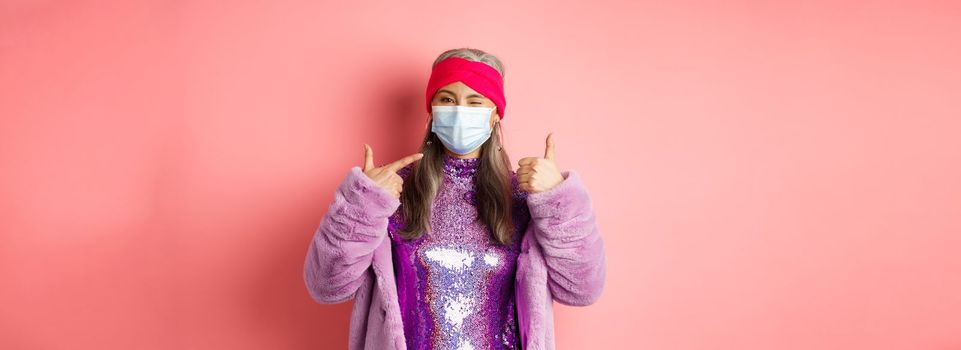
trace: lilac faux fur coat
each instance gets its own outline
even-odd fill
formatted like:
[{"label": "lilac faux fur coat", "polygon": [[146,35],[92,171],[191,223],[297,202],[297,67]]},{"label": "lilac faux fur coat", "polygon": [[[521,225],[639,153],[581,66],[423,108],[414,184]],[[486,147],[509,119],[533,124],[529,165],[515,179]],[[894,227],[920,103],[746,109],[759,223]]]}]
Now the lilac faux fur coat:
[{"label": "lilac faux fur coat", "polygon": [[[305,259],[304,278],[309,294],[316,302],[324,304],[340,303],[353,299],[348,340],[348,349],[406,349],[392,259],[391,241],[387,236],[388,217],[399,208],[400,201],[379,187],[363,173],[360,167],[354,166],[335,192],[335,196],[313,237]],[[576,171],[562,171],[564,181],[548,191],[528,194],[527,201],[532,221],[524,235],[515,278],[515,293],[521,339],[525,349],[554,349],[553,301],[572,306],[585,306],[594,303],[600,296],[605,282],[606,261],[603,243],[597,227],[590,198]]]}]

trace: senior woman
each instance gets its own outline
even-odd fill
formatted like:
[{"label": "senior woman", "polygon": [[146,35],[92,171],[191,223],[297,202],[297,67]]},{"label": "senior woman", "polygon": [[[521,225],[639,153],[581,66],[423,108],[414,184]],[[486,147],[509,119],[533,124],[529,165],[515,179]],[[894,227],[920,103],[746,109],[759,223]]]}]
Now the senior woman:
[{"label": "senior woman", "polygon": [[364,165],[351,168],[315,232],[305,260],[304,277],[309,294],[317,303],[330,304],[353,300],[348,341],[349,349],[554,349],[552,301],[571,306],[589,306],[601,296],[606,274],[606,258],[588,192],[575,170],[560,171],[555,161],[553,138],[548,134],[544,156],[520,158],[516,173],[501,140],[506,103],[503,87],[504,68],[499,58],[478,49],[462,48],[445,51],[434,61],[425,96],[429,126],[419,152],[379,167],[374,164],[373,151],[366,143]]}]

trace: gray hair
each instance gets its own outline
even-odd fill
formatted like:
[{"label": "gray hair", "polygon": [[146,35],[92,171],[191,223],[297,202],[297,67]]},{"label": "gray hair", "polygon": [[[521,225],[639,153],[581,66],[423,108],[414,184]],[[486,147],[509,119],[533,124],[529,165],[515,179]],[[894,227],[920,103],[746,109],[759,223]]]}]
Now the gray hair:
[{"label": "gray hair", "polygon": [[464,47],[464,48],[450,49],[440,54],[431,66],[433,67],[439,62],[450,57],[458,57],[473,61],[484,63],[492,67],[499,72],[503,79],[505,75],[505,69],[503,63],[495,56],[484,51],[477,49]]}]

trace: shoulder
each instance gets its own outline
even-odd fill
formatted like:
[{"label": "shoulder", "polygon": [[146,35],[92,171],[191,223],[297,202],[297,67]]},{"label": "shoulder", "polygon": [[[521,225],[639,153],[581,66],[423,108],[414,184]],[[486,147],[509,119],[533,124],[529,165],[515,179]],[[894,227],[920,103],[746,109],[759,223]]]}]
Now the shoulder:
[{"label": "shoulder", "polygon": [[402,168],[397,171],[397,173],[402,179],[406,181],[410,176],[416,163],[411,163],[406,165]]},{"label": "shoulder", "polygon": [[512,192],[512,194],[516,202],[527,204],[526,203],[528,193],[521,188],[518,181],[517,174],[514,170],[510,170],[510,177]]},{"label": "shoulder", "polygon": [[515,249],[521,249],[521,242],[526,233],[531,217],[527,202],[528,193],[521,188],[520,187],[516,172],[510,169],[510,175],[513,201],[512,208],[512,219],[514,222],[517,231],[516,232],[519,238],[515,242]]},{"label": "shoulder", "polygon": [[[403,203],[402,201],[393,214],[389,216],[388,225],[388,233],[392,239],[396,239],[395,234],[406,226],[406,219],[403,213]],[[398,170],[397,173],[402,179],[406,185],[416,163],[411,163]]]}]

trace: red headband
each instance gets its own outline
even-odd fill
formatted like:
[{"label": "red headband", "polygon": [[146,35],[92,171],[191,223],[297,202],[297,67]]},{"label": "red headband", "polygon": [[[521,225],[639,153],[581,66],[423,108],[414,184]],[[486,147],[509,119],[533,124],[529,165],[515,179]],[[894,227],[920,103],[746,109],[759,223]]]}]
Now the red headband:
[{"label": "red headband", "polygon": [[456,81],[460,81],[490,100],[494,102],[501,120],[504,116],[506,104],[503,88],[503,78],[497,70],[487,64],[458,57],[449,57],[439,62],[433,67],[426,91],[426,105],[428,113],[432,112],[431,102],[435,93],[442,87]]}]

